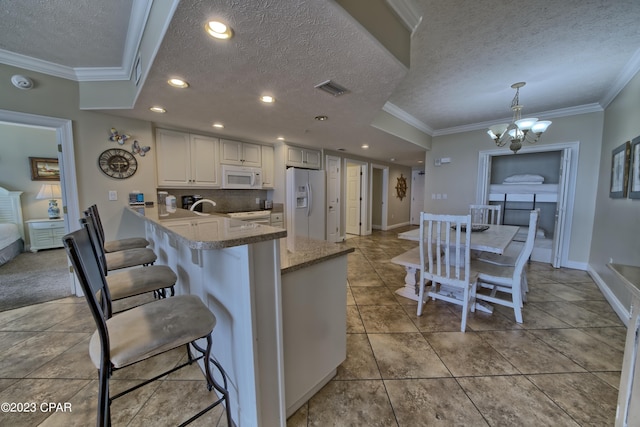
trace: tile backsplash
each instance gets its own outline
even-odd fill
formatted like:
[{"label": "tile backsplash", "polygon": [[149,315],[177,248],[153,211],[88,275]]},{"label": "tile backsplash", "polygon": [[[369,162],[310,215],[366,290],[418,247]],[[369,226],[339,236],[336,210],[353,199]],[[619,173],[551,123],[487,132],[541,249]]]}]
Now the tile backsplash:
[{"label": "tile backsplash", "polygon": [[[267,190],[230,190],[208,189],[172,189],[162,188],[161,190],[175,196],[177,200],[178,207],[181,207],[182,196],[187,195],[198,195],[204,198],[212,200],[217,204],[214,208],[209,204],[204,204],[203,208],[205,212],[211,212],[222,213],[242,211],[261,210],[264,206],[264,200],[267,199]],[[260,203],[256,204],[256,199],[260,199]]]}]

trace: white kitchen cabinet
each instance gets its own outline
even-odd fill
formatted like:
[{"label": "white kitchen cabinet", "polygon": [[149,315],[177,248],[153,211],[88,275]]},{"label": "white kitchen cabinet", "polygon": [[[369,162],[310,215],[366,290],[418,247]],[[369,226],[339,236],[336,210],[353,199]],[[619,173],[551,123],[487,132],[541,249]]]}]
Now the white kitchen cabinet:
[{"label": "white kitchen cabinet", "polygon": [[274,147],[272,146],[262,145],[262,184],[263,188],[269,189],[274,187],[274,182],[275,178],[274,173]]},{"label": "white kitchen cabinet", "polygon": [[164,129],[157,129],[156,134],[158,187],[220,187],[220,176],[218,156],[219,146],[219,140],[215,138]]},{"label": "white kitchen cabinet", "polygon": [[287,146],[286,153],[286,166],[314,169],[321,169],[321,152],[317,150],[292,146]]},{"label": "white kitchen cabinet", "polygon": [[262,167],[262,150],[260,145],[256,144],[242,142],[222,139],[220,145],[220,163],[250,167]]}]

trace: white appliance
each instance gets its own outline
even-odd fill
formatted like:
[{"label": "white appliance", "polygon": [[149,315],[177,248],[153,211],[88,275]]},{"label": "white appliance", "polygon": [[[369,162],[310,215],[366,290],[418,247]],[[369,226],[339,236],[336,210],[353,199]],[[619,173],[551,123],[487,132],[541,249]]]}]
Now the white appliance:
[{"label": "white appliance", "polygon": [[264,225],[270,225],[270,221],[271,213],[269,210],[263,210],[261,211],[252,211],[244,212],[228,213],[227,215],[231,218],[235,219],[259,224]]},{"label": "white appliance", "polygon": [[287,196],[287,229],[288,235],[306,237],[322,240],[325,240],[325,170],[311,170],[295,168],[289,168],[286,172]]},{"label": "white appliance", "polygon": [[236,166],[228,165],[222,165],[222,183],[221,188],[226,189],[262,189],[262,170],[259,168]]}]

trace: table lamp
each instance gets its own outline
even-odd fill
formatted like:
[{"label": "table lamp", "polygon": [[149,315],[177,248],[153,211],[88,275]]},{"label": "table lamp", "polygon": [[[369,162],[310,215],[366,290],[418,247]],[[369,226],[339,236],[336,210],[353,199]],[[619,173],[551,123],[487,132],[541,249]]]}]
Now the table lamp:
[{"label": "table lamp", "polygon": [[42,184],[42,185],[35,199],[42,200],[49,200],[48,215],[50,219],[55,219],[60,218],[60,207],[59,209],[56,199],[61,199],[61,190],[59,184]]}]

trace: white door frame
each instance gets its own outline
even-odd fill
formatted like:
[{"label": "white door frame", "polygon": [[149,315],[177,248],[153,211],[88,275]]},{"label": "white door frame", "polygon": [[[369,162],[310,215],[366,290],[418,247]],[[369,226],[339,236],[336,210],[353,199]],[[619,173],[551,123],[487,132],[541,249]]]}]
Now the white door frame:
[{"label": "white door frame", "polygon": [[[373,201],[373,169],[378,169],[382,170],[382,204],[381,227],[383,231],[388,229],[388,192],[389,170],[388,166],[371,163],[370,167],[371,171],[369,179],[369,200]],[[372,228],[372,214],[373,208],[372,206],[369,210],[368,221]]]},{"label": "white door frame", "polygon": [[[58,149],[58,156],[61,175],[61,184],[65,231],[69,232],[79,228],[80,212],[77,185],[72,124],[71,120],[11,111],[0,109],[0,122],[47,129],[55,130]],[[70,272],[70,284],[72,292],[81,297],[83,294],[74,274]]]},{"label": "white door frame", "polygon": [[[560,266],[573,268],[572,263],[569,262],[568,257],[573,216],[579,153],[579,142],[572,142],[531,146],[522,148],[518,153],[532,153],[552,151],[559,151],[570,150],[570,163],[568,172],[568,183],[567,192],[564,199],[565,206],[558,206],[557,209],[564,209],[564,220],[559,222],[560,230],[556,229],[554,233],[554,245],[557,243]],[[504,149],[480,150],[479,155],[476,203],[481,204],[486,204],[488,200],[491,158],[492,156],[513,155],[510,151]],[[555,239],[560,239],[556,243]]]}]

